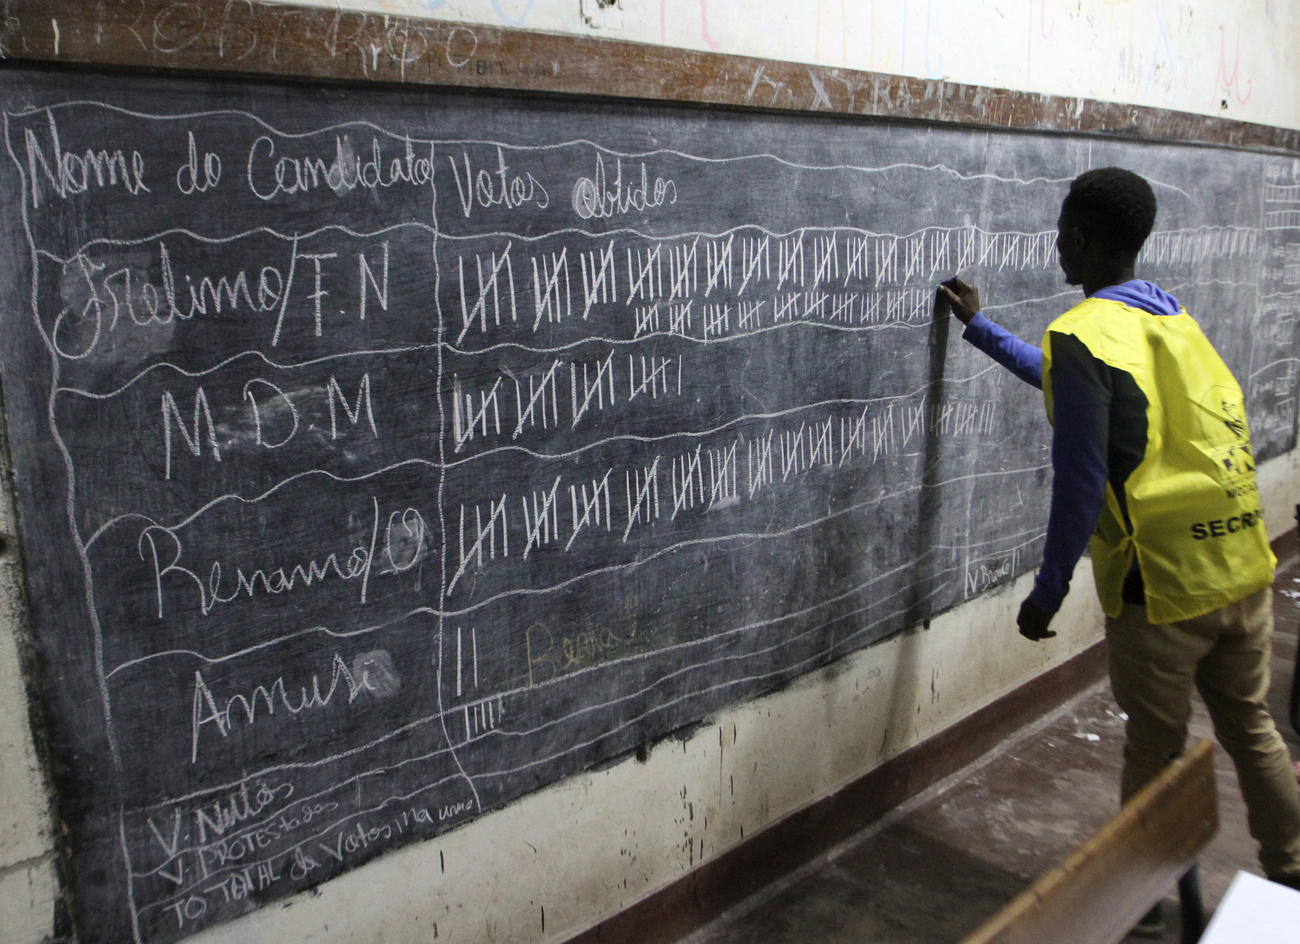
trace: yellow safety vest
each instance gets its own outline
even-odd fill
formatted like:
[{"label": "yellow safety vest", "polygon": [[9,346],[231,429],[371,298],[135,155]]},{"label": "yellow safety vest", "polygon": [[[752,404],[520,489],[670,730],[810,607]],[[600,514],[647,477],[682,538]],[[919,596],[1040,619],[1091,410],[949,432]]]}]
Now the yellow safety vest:
[{"label": "yellow safety vest", "polygon": [[1241,599],[1271,584],[1276,561],[1271,551],[1263,521],[1242,391],[1231,373],[1187,311],[1160,317],[1109,299],[1089,298],[1052,322],[1043,338],[1042,381],[1049,421],[1054,414],[1051,378],[1051,334],[1073,335],[1099,360],[1130,375],[1147,399],[1147,437],[1144,457],[1123,486],[1131,529],[1126,527],[1120,505],[1109,481],[1105,501],[1091,545],[1095,582],[1103,609],[1111,618],[1121,615],[1123,584],[1136,555],[1144,583],[1148,620],[1157,624],[1192,618]]}]

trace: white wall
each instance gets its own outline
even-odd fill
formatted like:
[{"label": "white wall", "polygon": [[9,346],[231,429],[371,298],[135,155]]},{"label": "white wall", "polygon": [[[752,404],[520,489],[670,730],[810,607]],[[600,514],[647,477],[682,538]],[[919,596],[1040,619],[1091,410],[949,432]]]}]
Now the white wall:
[{"label": "white wall", "polygon": [[[644,763],[629,760],[602,771],[583,773],[432,841],[404,848],[307,893],[195,937],[204,944],[284,941],[370,944],[433,940],[456,942],[559,941],[663,886],[772,822],[824,796],[1098,640],[1100,616],[1083,571],[1048,644],[1027,644],[1014,631],[1014,613],[1030,584],[1030,576],[940,617],[925,631],[902,635],[810,675],[782,692],[727,710],[685,742],[664,741]],[[785,3],[780,0],[629,0],[602,12],[592,0],[374,0],[345,6],[489,24],[588,34],[761,56],[1144,104],[1300,128],[1300,79],[1290,57],[1300,46],[1300,3],[1092,0],[1073,2],[923,0]],[[39,941],[51,933],[55,894],[53,825],[48,795],[33,748],[18,652],[19,580],[12,547],[0,556],[0,944]],[[1260,475],[1270,534],[1289,530],[1300,493],[1300,452],[1267,463]],[[15,535],[11,495],[0,493],[0,537]]]},{"label": "white wall", "polygon": [[1300,74],[1293,57],[1300,44],[1300,5],[1292,0],[830,0],[619,0],[604,9],[597,0],[306,0],[313,5],[431,17],[462,22],[594,36],[761,57],[1152,106],[1300,129]]},{"label": "white wall", "polygon": [[0,550],[0,917],[0,943],[39,941],[51,931],[54,896],[57,892],[50,805],[34,747],[28,716],[28,702],[18,648],[19,628],[23,613],[21,579],[14,543],[16,531],[7,446],[0,441],[0,541],[6,546]]}]

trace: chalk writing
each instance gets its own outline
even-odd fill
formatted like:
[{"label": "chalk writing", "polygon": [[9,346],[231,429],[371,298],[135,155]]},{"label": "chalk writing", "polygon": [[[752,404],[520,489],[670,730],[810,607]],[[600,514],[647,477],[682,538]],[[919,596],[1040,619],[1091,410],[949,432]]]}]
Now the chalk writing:
[{"label": "chalk writing", "polygon": [[605,218],[639,212],[677,202],[678,194],[676,182],[657,176],[650,182],[646,162],[640,162],[639,171],[630,172],[628,180],[624,181],[622,159],[615,159],[612,181],[608,179],[603,155],[597,154],[593,177],[580,177],[572,188],[572,209],[582,220]]},{"label": "chalk writing", "polygon": [[39,132],[30,126],[24,130],[29,200],[33,209],[38,209],[54,195],[63,200],[98,189],[121,188],[132,196],[151,192],[145,181],[145,160],[139,150],[90,146],[81,151],[64,150],[61,144],[58,124],[52,109],[47,113],[48,125]]},{"label": "chalk writing", "polygon": [[201,733],[209,724],[221,738],[228,738],[238,725],[251,727],[260,720],[272,718],[279,711],[281,715],[297,716],[305,711],[327,709],[336,696],[346,694],[346,703],[350,704],[365,692],[391,694],[391,669],[386,669],[379,684],[371,682],[368,664],[358,677],[335,651],[330,661],[329,680],[323,691],[319,674],[313,673],[310,682],[296,686],[292,695],[282,675],[268,685],[259,683],[246,690],[239,690],[232,694],[222,691],[217,695],[201,672],[195,672],[191,725],[191,764],[198,761]]},{"label": "chalk writing", "polygon": [[433,180],[433,151],[430,145],[425,153],[417,155],[414,143],[407,139],[403,153],[397,156],[384,153],[379,138],[373,137],[359,148],[347,137],[335,136],[331,155],[305,153],[281,154],[276,150],[285,146],[265,134],[255,140],[249,150],[246,165],[246,182],[251,192],[260,200],[269,201],[278,197],[309,193],[324,187],[336,193],[350,192],[358,188],[377,189],[398,186],[428,186]]}]

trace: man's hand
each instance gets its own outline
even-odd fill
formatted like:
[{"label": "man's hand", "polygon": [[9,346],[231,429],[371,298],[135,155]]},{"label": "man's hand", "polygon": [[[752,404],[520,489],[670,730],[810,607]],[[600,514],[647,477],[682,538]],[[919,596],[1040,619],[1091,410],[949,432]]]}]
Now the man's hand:
[{"label": "man's hand", "polygon": [[1052,618],[1052,614],[1045,613],[1026,599],[1021,605],[1017,619],[1018,628],[1021,635],[1032,641],[1039,641],[1057,636],[1056,631],[1048,631],[1048,626]]},{"label": "man's hand", "polygon": [[937,290],[936,301],[941,312],[945,304],[962,324],[968,324],[975,314],[980,311],[980,301],[977,289],[957,277],[941,282]]}]

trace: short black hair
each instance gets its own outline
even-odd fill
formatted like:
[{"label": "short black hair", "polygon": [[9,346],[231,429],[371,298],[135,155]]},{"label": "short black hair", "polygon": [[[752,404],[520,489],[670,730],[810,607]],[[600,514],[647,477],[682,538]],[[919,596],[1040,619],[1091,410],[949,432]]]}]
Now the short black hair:
[{"label": "short black hair", "polygon": [[1087,236],[1098,239],[1117,256],[1136,256],[1153,227],[1156,214],[1156,199],[1150,184],[1141,176],[1120,167],[1105,167],[1087,171],[1073,181],[1062,206],[1062,213]]}]

